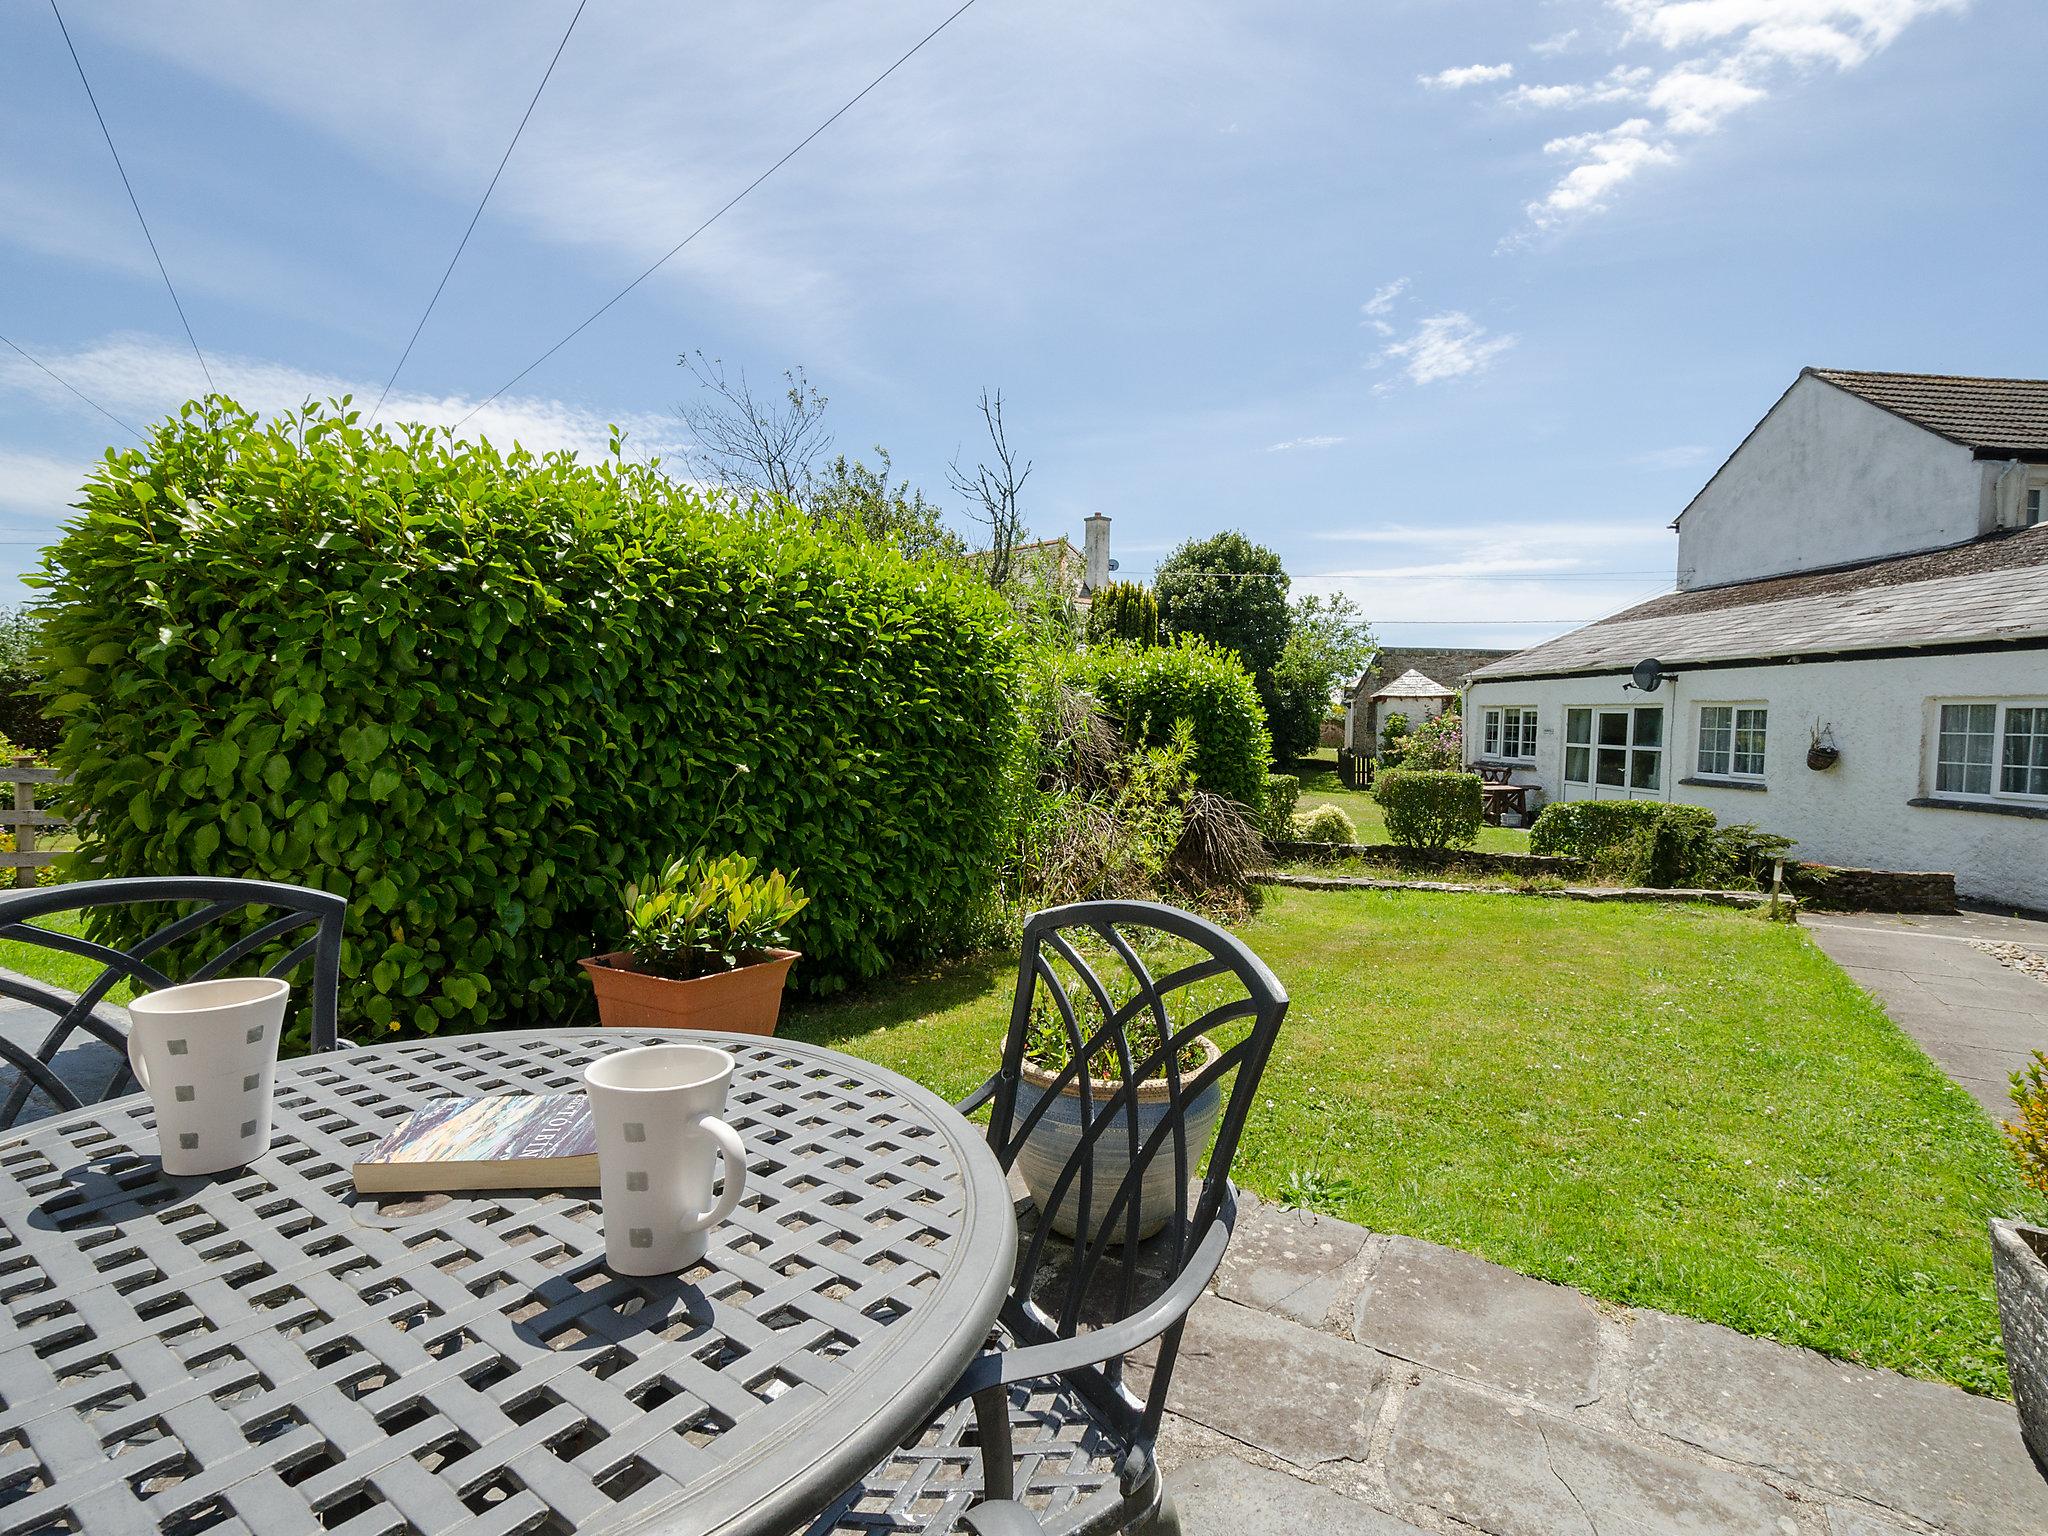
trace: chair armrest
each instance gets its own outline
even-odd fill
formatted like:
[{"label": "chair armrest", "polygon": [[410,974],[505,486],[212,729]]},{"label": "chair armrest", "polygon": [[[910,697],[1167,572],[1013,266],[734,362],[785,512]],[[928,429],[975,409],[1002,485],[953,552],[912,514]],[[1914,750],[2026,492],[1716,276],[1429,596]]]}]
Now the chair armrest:
[{"label": "chair armrest", "polygon": [[978,1536],[1043,1536],[1043,1528],[1030,1510],[1024,1505],[1011,1500],[979,1504],[967,1510],[962,1517],[966,1529]]},{"label": "chair armrest", "polygon": [[999,1082],[999,1074],[992,1074],[989,1078],[965,1098],[954,1105],[955,1110],[963,1115],[970,1115],[985,1105],[992,1099]]},{"label": "chair armrest", "polygon": [[1216,1274],[1231,1235],[1231,1223],[1219,1216],[1180,1274],[1162,1295],[1143,1311],[1114,1325],[1072,1337],[1012,1349],[985,1352],[973,1361],[942,1405],[947,1407],[992,1388],[1098,1365],[1129,1354],[1161,1335],[1185,1316]]}]

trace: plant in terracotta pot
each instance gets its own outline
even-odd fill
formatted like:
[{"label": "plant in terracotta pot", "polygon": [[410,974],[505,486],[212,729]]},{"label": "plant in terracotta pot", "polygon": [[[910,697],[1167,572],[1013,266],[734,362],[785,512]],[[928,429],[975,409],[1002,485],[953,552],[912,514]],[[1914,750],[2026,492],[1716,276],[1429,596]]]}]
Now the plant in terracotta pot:
[{"label": "plant in terracotta pot", "polygon": [[714,857],[701,852],[672,861],[657,877],[625,888],[626,945],[623,950],[582,960],[597,994],[601,1022],[605,1027],[706,1029],[766,1035],[775,1032],[786,975],[799,953],[788,946],[787,927],[809,900],[780,870],[759,874],[754,858],[736,854]]},{"label": "plant in terracotta pot", "polygon": [[[1078,1075],[1059,1083],[1074,1055],[1062,1016],[1042,998],[1034,999],[1032,1025],[1021,1065],[1015,1116],[1023,1121],[1050,1092],[1058,1097],[1026,1137],[1015,1164],[1039,1210],[1045,1212],[1054,1187],[1082,1137],[1085,1123]],[[1134,1112],[1140,1149],[1173,1107],[1158,1027],[1151,1015],[1142,1013],[1125,1027],[1132,1068],[1142,1074],[1128,1109],[1121,1101],[1107,1110],[1114,1122],[1095,1139],[1087,1229],[1091,1236],[1102,1231],[1111,1206],[1129,1168],[1131,1140],[1126,1116]],[[1158,1233],[1176,1210],[1176,1164],[1170,1131],[1143,1171],[1137,1196],[1140,1239]],[[1190,1175],[1206,1149],[1221,1108],[1220,1083],[1212,1080],[1184,1104]],[[1122,1064],[1112,1041],[1105,1040],[1089,1061],[1089,1099],[1093,1114],[1100,1116],[1122,1086]],[[1205,1034],[1184,1041],[1177,1051],[1179,1073],[1184,1086],[1222,1055]],[[1080,1193],[1077,1175],[1050,1214],[1052,1229],[1071,1239],[1079,1227]],[[1128,1234],[1128,1211],[1119,1211],[1110,1238],[1120,1244]],[[1083,1016],[1079,1021],[1085,1039],[1100,1024]]]},{"label": "plant in terracotta pot", "polygon": [[[1990,1223],[1994,1276],[2009,1374],[2024,1441],[2043,1475],[2048,1477],[2048,1230],[2017,1220],[1993,1219]],[[2020,1167],[2022,1183],[2037,1192],[2048,1196],[2048,1057],[2037,1051],[2025,1071],[2013,1073],[2011,1093],[2018,1115],[2003,1128]]]}]

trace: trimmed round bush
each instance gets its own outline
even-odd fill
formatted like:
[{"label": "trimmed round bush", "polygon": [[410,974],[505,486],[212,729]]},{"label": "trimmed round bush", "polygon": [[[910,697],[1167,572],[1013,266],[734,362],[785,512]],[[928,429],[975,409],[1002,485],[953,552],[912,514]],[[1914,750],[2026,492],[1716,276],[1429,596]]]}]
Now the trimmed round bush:
[{"label": "trimmed round bush", "polygon": [[1478,774],[1433,770],[1390,769],[1376,776],[1371,792],[1382,808],[1391,840],[1404,848],[1433,853],[1469,846],[1476,838],[1483,821],[1483,781]]},{"label": "trimmed round bush", "polygon": [[424,1030],[570,1015],[587,997],[575,960],[618,940],[620,886],[695,848],[746,853],[800,881],[813,900],[793,926],[800,984],[822,992],[968,938],[985,922],[1007,826],[1003,770],[1015,737],[1016,628],[1003,603],[967,574],[815,534],[780,514],[729,511],[644,465],[500,451],[421,428],[364,431],[346,402],[272,422],[216,396],[155,430],[147,450],[109,456],[86,486],[86,509],[45,561],[49,710],[63,723],[54,761],[74,775],[67,803],[90,813],[72,869],[77,876],[191,873],[295,881],[350,897],[342,1016],[357,1027]]},{"label": "trimmed round bush", "polygon": [[1352,819],[1342,808],[1332,805],[1324,805],[1293,817],[1293,840],[1305,842],[1348,845],[1357,843],[1357,829]]},{"label": "trimmed round bush", "polygon": [[1233,654],[1196,638],[1184,638],[1170,646],[1138,647],[1115,645],[1090,650],[1083,662],[1083,675],[1106,710],[1123,723],[1127,740],[1151,746],[1169,745],[1176,721],[1187,719],[1194,733],[1194,753],[1189,765],[1197,786],[1254,810],[1262,806],[1272,752],[1264,714],[1252,678]]}]

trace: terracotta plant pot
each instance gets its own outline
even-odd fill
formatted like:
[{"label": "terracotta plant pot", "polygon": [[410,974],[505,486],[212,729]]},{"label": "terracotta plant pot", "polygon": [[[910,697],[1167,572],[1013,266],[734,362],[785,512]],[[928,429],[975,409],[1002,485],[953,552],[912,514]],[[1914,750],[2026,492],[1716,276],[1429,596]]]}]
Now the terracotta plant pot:
[{"label": "terracotta plant pot", "polygon": [[[1078,1083],[1069,1082],[1026,1137],[1015,1164],[1040,1212],[1082,1136],[1082,1109]],[[1096,1139],[1091,1184],[1090,1235],[1098,1234],[1130,1164],[1128,1132],[1119,1120]],[[1175,1162],[1171,1140],[1163,1142],[1144,1170],[1137,1197],[1140,1239],[1155,1235],[1175,1213]],[[1204,1153],[1221,1107],[1220,1081],[1213,1081],[1187,1105],[1185,1113],[1189,1171],[1191,1176]],[[1169,1086],[1163,1078],[1139,1083],[1135,1096],[1140,1146],[1170,1109]],[[1021,1066],[1015,1113],[1020,1122],[1045,1097],[1057,1075],[1026,1059]],[[1076,1235],[1080,1202],[1078,1174],[1051,1215],[1052,1229],[1071,1239]],[[1119,1084],[1093,1079],[1089,1095],[1098,1112],[1103,1101],[1116,1093]],[[1222,1052],[1204,1035],[1202,1072],[1214,1064]],[[1121,1245],[1127,1233],[1127,1214],[1118,1212],[1110,1242]]]},{"label": "terracotta plant pot", "polygon": [[637,1029],[694,1029],[765,1035],[775,1033],[786,976],[799,951],[771,950],[767,959],[732,971],[683,980],[653,975],[637,968],[630,953],[616,952],[582,960],[596,993],[602,1027]]},{"label": "terracotta plant pot", "polygon": [[2020,1222],[1992,1219],[1990,1225],[1995,1284],[2009,1374],[2022,1437],[2038,1468],[2048,1477],[2048,1231]]}]

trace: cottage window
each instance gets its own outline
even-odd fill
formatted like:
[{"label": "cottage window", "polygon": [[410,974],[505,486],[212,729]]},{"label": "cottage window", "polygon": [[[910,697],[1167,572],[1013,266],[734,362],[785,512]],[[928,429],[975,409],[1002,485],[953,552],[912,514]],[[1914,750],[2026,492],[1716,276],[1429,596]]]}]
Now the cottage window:
[{"label": "cottage window", "polygon": [[1531,762],[1536,756],[1538,711],[1533,707],[1507,706],[1487,709],[1484,713],[1483,734],[1483,750],[1486,757]]},{"label": "cottage window", "polygon": [[1941,703],[1939,710],[1934,788],[1939,793],[1988,798],[2008,796],[2048,799],[2048,701],[2026,701]]},{"label": "cottage window", "polygon": [[1724,705],[1702,705],[1699,712],[1698,772],[1705,776],[1761,779],[1764,775],[1767,710],[1764,706]]},{"label": "cottage window", "polygon": [[2023,522],[2025,526],[2037,526],[2043,521],[2044,502],[2048,502],[2048,488],[2033,486],[2026,490]]},{"label": "cottage window", "polygon": [[1629,791],[1659,791],[1662,786],[1662,764],[1664,745],[1663,710],[1659,707],[1572,709],[1566,711],[1565,779],[1567,783]]},{"label": "cottage window", "polygon": [[1567,710],[1566,717],[1565,780],[1581,785],[1591,783],[1592,710],[1583,708]]}]

